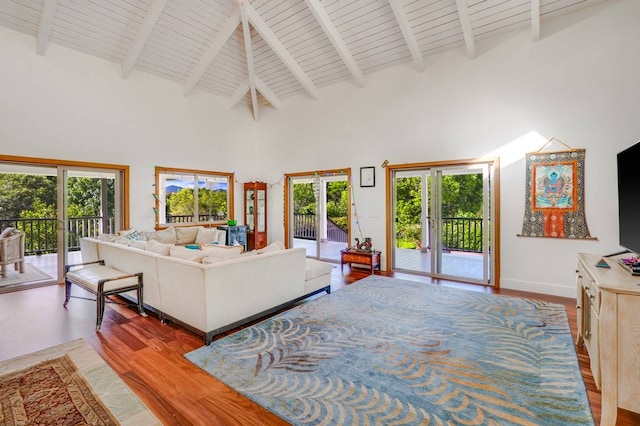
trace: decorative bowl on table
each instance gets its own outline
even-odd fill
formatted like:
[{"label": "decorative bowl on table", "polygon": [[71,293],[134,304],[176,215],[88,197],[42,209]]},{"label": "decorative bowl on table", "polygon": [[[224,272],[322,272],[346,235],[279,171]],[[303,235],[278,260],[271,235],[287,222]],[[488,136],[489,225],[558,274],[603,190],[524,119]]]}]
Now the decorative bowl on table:
[{"label": "decorative bowl on table", "polygon": [[230,226],[236,226],[237,222],[237,220],[228,220],[227,223]]}]

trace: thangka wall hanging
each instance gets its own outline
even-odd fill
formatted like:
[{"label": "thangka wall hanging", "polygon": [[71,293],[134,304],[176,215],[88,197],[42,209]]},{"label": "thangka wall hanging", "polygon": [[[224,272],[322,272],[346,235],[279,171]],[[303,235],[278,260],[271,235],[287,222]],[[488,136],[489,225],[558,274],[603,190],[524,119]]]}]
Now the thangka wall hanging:
[{"label": "thangka wall hanging", "polygon": [[541,150],[554,139],[550,139],[539,151],[526,154],[526,187],[525,210],[522,232],[519,236],[576,239],[597,239],[590,236],[586,220],[584,208],[584,169],[585,149],[574,149],[563,143],[569,150],[563,151],[542,153]]}]

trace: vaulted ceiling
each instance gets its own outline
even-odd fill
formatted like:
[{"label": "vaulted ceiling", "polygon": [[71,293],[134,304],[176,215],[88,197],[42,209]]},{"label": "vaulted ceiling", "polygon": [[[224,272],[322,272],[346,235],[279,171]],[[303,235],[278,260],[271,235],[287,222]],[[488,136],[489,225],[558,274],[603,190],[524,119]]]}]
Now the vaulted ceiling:
[{"label": "vaulted ceiling", "polygon": [[36,53],[44,56],[50,42],[121,64],[122,77],[126,78],[133,72],[147,72],[182,84],[186,97],[194,90],[202,90],[227,98],[231,108],[244,104],[251,110],[254,118],[258,119],[261,108],[279,108],[287,97],[300,94],[317,99],[319,88],[346,80],[366,88],[366,76],[373,71],[411,61],[417,72],[424,70],[428,57],[444,50],[464,46],[470,60],[477,56],[476,44],[488,37],[526,27],[530,28],[532,43],[544,36],[543,20],[565,13],[569,13],[605,1],[597,0],[0,0],[0,25],[34,36]]}]

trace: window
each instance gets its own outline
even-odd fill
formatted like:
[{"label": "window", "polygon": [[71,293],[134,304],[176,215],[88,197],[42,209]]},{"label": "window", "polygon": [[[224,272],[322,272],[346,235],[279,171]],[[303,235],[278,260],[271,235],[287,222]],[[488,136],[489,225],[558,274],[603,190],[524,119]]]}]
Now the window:
[{"label": "window", "polygon": [[233,217],[233,187],[234,177],[233,173],[164,168],[156,166],[156,227],[171,224],[222,224]]}]

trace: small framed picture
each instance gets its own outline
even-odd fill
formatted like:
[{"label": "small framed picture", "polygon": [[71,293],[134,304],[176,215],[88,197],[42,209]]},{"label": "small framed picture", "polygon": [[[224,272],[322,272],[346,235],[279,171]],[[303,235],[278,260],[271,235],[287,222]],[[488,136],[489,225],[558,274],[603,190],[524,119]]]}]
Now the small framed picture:
[{"label": "small framed picture", "polygon": [[375,167],[360,167],[360,187],[375,187]]}]

